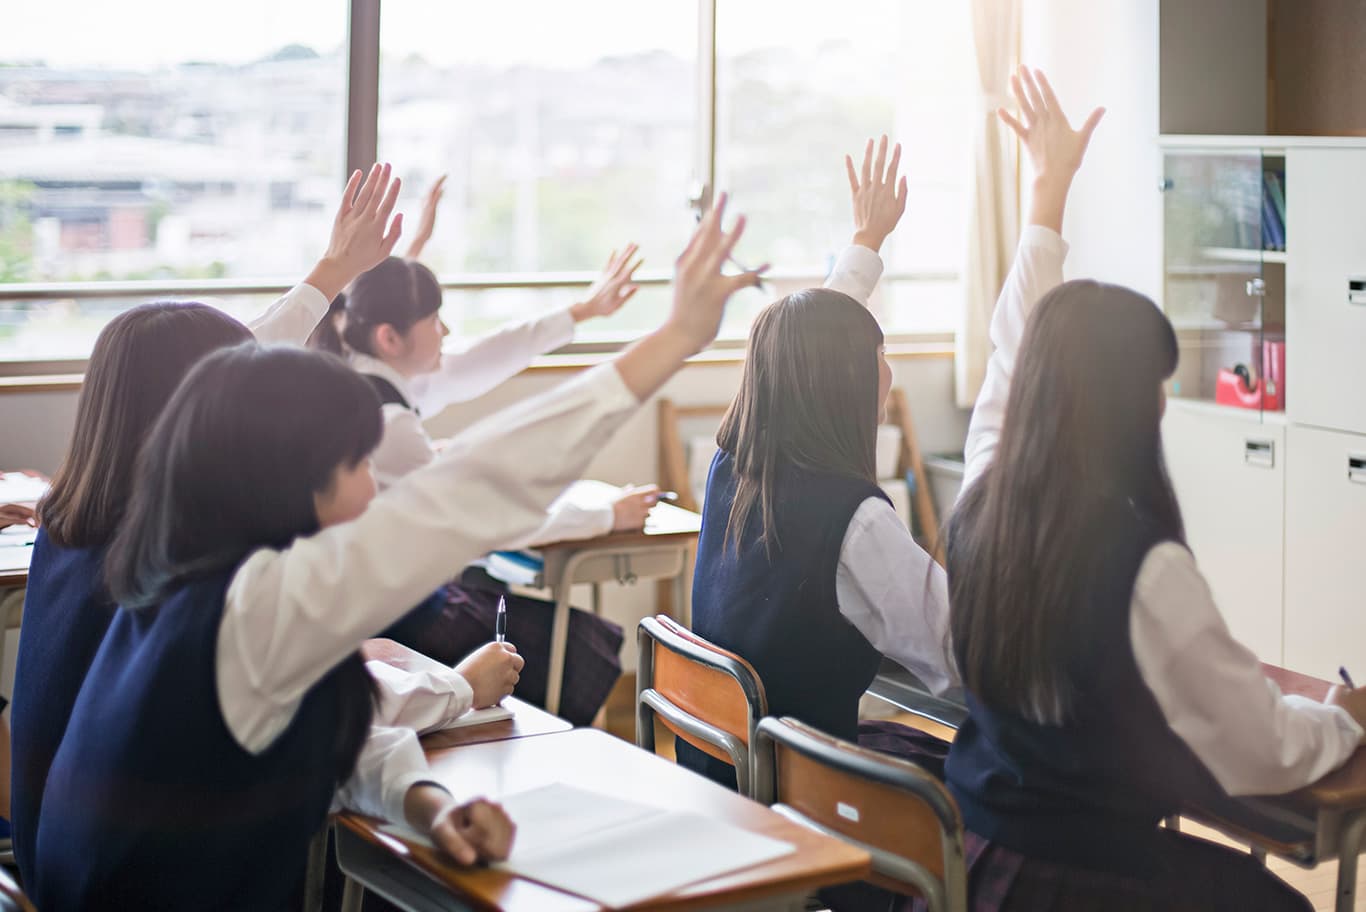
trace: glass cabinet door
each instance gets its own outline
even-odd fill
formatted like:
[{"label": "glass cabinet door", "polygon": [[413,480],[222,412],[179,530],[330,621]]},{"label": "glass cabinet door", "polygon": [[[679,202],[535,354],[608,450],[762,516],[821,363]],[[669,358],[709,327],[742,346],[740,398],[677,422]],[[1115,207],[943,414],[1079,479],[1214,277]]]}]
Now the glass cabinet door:
[{"label": "glass cabinet door", "polygon": [[1285,262],[1284,159],[1254,151],[1169,151],[1164,157],[1164,308],[1177,331],[1181,360],[1167,390],[1171,396],[1209,401],[1230,407],[1262,411],[1282,409],[1281,382],[1284,360],[1284,266]]}]

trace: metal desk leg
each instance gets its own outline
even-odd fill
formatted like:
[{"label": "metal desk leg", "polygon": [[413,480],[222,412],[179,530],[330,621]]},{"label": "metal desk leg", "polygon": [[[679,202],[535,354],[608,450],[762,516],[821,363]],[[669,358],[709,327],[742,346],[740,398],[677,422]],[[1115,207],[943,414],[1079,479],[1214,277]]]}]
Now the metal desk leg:
[{"label": "metal desk leg", "polygon": [[364,886],[348,875],[345,880],[340,912],[362,912],[365,891]]},{"label": "metal desk leg", "polygon": [[555,608],[552,625],[545,706],[549,713],[558,714],[562,692],[571,604],[572,581],[580,560],[580,554],[575,554],[565,560],[558,578],[553,582],[552,591],[555,597]]},{"label": "metal desk leg", "polygon": [[1366,810],[1360,810],[1353,813],[1342,826],[1338,842],[1338,860],[1339,868],[1335,908],[1337,912],[1353,912],[1358,866],[1358,856],[1362,849],[1363,840],[1366,836]]}]

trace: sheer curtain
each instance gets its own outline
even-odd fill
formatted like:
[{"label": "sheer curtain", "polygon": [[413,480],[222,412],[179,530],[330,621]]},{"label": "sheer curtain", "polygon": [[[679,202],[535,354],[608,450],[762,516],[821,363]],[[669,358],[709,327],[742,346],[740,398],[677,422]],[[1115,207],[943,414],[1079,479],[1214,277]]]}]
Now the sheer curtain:
[{"label": "sheer curtain", "polygon": [[964,270],[964,304],[955,341],[955,388],[958,407],[971,408],[981,387],[990,353],[989,326],[992,310],[1011,263],[1018,236],[1018,178],[1013,156],[1014,138],[995,115],[996,108],[1013,104],[1006,94],[1009,77],[1017,61],[1020,31],[1021,0],[971,0],[979,102],[974,134],[974,164],[967,254]]}]

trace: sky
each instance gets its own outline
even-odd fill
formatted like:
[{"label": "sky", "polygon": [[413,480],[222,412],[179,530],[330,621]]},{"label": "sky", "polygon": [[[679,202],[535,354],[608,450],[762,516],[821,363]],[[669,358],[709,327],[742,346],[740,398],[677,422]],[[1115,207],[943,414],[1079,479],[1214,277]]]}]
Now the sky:
[{"label": "sky", "polygon": [[[7,0],[14,5],[0,34],[0,63],[40,59],[57,66],[157,67],[189,60],[240,64],[263,57],[287,43],[301,43],[325,52],[344,43],[347,32],[346,0],[236,0],[231,4],[204,4],[182,0]],[[419,54],[435,64],[538,62],[557,65],[582,65],[606,55],[660,49],[687,58],[696,52],[697,4],[688,0],[383,0],[382,43],[386,54]],[[831,24],[832,5],[826,0],[722,0],[721,10],[724,52],[735,53],[758,47],[810,47],[834,29],[847,36],[853,16],[858,16],[860,39],[877,48],[898,31],[881,25],[880,18],[897,18],[898,0],[860,0],[843,5],[844,22]]]}]

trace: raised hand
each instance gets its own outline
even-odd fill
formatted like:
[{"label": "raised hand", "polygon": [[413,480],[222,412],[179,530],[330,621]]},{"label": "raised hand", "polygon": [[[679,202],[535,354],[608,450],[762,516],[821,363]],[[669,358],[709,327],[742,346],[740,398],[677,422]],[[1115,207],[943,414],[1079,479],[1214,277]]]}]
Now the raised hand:
[{"label": "raised hand", "polygon": [[320,291],[331,301],[352,279],[376,265],[390,255],[401,233],[402,214],[394,215],[390,223],[400,187],[399,179],[391,178],[391,165],[375,163],[362,184],[360,171],[354,172],[347,184],[334,223],[326,252],[305,281]]},{"label": "raised hand", "polygon": [[433,234],[437,209],[444,193],[444,183],[447,176],[442,174],[429,189],[424,199],[423,207],[416,230],[405,255],[405,259],[418,260]]},{"label": "raised hand", "polygon": [[685,249],[676,261],[673,306],[665,327],[677,332],[691,343],[694,354],[715,340],[727,300],[740,288],[757,286],[767,265],[732,276],[725,275],[720,271],[743,234],[746,222],[744,215],[737,217],[731,232],[722,231],[722,224],[728,197],[723,192],[713,208],[701,221]]},{"label": "raised hand", "polygon": [[901,153],[900,143],[894,145],[890,165],[887,161],[888,136],[883,135],[877,145],[876,160],[874,160],[874,140],[868,140],[860,174],[856,173],[852,157],[846,155],[845,161],[851,192],[855,230],[853,242],[877,251],[904,214],[907,200],[907,183],[904,175],[898,183],[897,174]]},{"label": "raised hand", "polygon": [[613,250],[601,275],[590,288],[586,299],[573,305],[570,311],[575,323],[594,317],[604,317],[616,313],[638,290],[638,286],[632,283],[633,275],[644,260],[634,258],[639,246],[632,243],[619,253]]},{"label": "raised hand", "polygon": [[1082,162],[1093,133],[1105,112],[1105,108],[1095,108],[1078,130],[1072,128],[1051,86],[1042,71],[1021,67],[1011,78],[1011,87],[1021,112],[1018,120],[1002,107],[997,114],[1018,136],[1033,167],[1035,178],[1034,203],[1029,222],[1061,230],[1062,212],[1071,182]]}]

